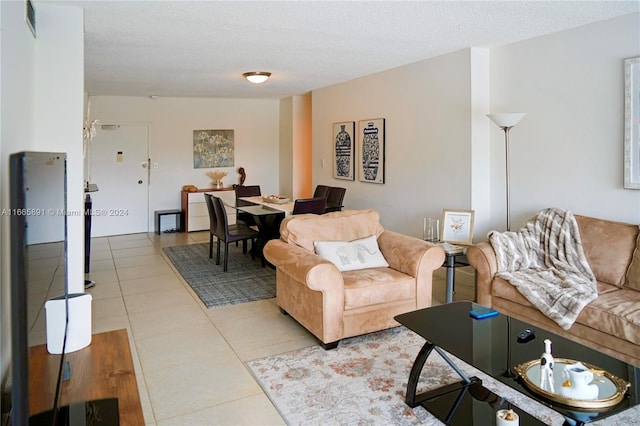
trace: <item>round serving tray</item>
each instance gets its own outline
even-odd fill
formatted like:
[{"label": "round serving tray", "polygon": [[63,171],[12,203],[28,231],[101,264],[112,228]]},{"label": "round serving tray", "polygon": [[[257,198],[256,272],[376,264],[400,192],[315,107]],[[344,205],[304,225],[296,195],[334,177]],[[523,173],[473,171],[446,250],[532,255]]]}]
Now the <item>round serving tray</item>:
[{"label": "round serving tray", "polygon": [[577,407],[583,409],[600,409],[613,406],[619,403],[624,397],[629,385],[629,383],[593,365],[583,362],[581,363],[591,370],[594,376],[593,383],[597,385],[599,389],[598,399],[589,400],[579,399],[573,399],[565,397],[559,393],[563,386],[564,379],[562,373],[566,365],[577,363],[579,361],[561,358],[555,358],[554,363],[554,388],[557,393],[553,393],[539,387],[540,379],[540,359],[533,360],[519,365],[514,368],[520,379],[524,382],[525,386],[535,393],[555,402],[571,407]]}]

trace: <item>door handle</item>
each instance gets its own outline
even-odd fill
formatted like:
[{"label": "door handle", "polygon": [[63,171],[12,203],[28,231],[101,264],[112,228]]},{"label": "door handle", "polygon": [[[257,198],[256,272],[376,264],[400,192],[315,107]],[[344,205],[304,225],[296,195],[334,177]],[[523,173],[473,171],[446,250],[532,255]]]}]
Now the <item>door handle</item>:
[{"label": "door handle", "polygon": [[138,180],[138,184],[142,184],[144,182],[142,180]]}]

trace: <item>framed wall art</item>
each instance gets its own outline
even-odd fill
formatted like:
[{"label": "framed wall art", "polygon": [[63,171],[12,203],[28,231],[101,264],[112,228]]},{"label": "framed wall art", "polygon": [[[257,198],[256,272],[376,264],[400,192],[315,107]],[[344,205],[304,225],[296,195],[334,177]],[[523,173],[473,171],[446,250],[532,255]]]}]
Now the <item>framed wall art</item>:
[{"label": "framed wall art", "polygon": [[194,168],[203,168],[230,167],[234,166],[234,129],[227,129],[223,130],[193,130],[193,146]]},{"label": "framed wall art", "polygon": [[355,180],[355,122],[333,123],[334,160],[334,178],[338,179]]},{"label": "framed wall art", "polygon": [[363,182],[385,184],[385,118],[374,119],[362,120],[358,122],[358,168],[359,180]]},{"label": "framed wall art", "polygon": [[640,189],[640,57],[626,59],[624,64],[625,76],[625,118],[624,141],[624,188],[629,189]]},{"label": "framed wall art", "polygon": [[441,241],[454,244],[472,245],[473,237],[474,210],[457,210],[443,209],[441,219]]}]

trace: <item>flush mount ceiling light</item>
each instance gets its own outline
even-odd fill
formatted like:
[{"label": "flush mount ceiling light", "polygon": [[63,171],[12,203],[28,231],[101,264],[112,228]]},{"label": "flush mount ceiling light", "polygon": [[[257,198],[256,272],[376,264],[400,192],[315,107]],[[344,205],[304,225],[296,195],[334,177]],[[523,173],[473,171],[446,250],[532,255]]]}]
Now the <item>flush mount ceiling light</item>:
[{"label": "flush mount ceiling light", "polygon": [[247,72],[242,75],[250,82],[255,84],[259,84],[264,82],[271,76],[271,72],[263,72],[256,71],[252,72]]}]

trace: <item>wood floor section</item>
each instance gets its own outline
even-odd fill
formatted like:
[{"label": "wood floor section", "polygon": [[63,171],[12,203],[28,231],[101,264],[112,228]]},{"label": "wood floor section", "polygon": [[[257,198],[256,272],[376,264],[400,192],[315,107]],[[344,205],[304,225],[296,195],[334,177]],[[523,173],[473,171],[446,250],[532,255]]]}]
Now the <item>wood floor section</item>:
[{"label": "wood floor section", "polygon": [[[65,355],[70,367],[70,379],[62,383],[61,402],[62,406],[78,402],[109,398],[118,398],[120,425],[143,425],[144,421],[126,329],[93,334],[91,343],[87,348]],[[45,344],[31,348],[30,357],[30,412],[34,414],[51,409],[55,391],[55,376],[58,368],[59,356],[48,354]]]}]

